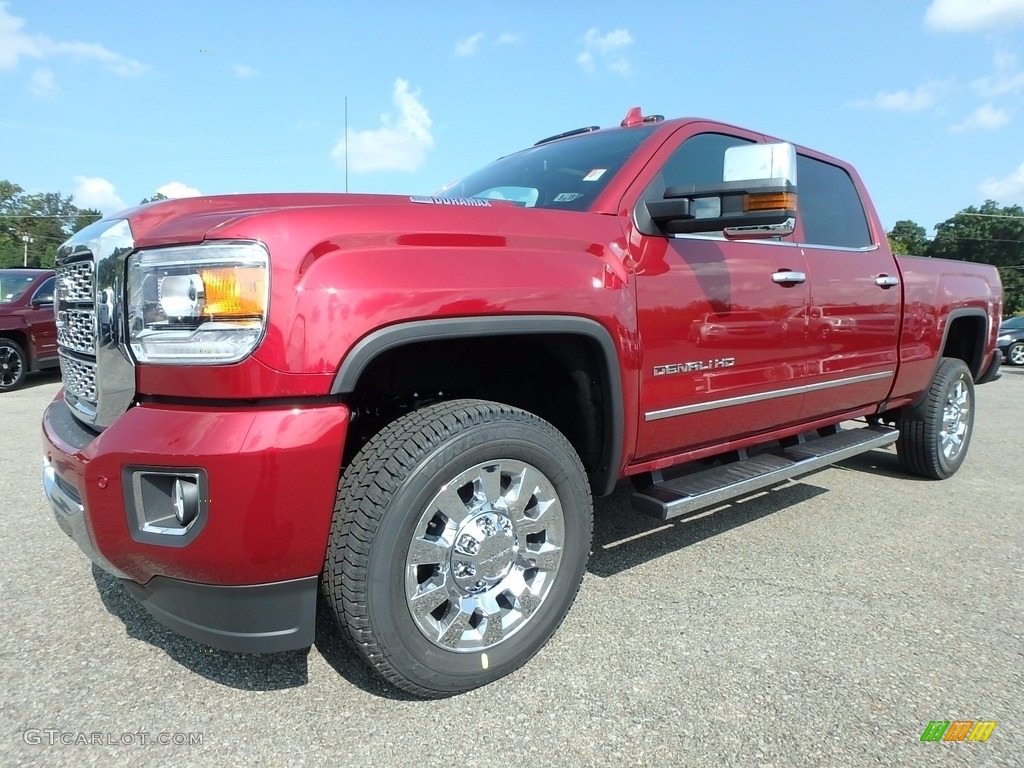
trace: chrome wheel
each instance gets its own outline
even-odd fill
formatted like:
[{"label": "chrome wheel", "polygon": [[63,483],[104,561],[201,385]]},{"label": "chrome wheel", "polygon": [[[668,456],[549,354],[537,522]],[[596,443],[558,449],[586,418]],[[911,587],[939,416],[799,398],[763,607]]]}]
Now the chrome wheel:
[{"label": "chrome wheel", "polygon": [[959,379],[950,387],[943,405],[942,424],[939,435],[941,451],[947,460],[953,460],[959,455],[963,448],[970,421],[971,405],[971,394],[963,380]]},{"label": "chrome wheel", "polygon": [[490,649],[524,627],[547,597],[557,577],[566,532],[563,508],[550,480],[534,466],[521,461],[502,459],[476,464],[446,483],[428,504],[416,523],[406,559],[405,584],[408,608],[419,631],[434,644],[449,651],[472,652]]}]

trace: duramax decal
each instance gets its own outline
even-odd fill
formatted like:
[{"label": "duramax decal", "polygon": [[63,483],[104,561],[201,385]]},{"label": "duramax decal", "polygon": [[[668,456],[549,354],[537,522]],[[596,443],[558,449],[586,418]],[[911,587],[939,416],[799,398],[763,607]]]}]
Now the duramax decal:
[{"label": "duramax decal", "polygon": [[451,198],[424,196],[410,196],[410,202],[417,203],[456,206],[481,207],[490,207],[491,205],[488,200],[476,198],[469,199],[465,198]]}]

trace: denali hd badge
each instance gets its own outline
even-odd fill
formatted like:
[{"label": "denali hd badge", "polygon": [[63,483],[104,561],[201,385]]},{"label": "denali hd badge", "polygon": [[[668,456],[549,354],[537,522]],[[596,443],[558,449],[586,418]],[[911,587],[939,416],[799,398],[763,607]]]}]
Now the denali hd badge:
[{"label": "denali hd badge", "polygon": [[704,371],[731,367],[735,365],[735,358],[729,357],[683,363],[662,365],[653,367],[653,376],[658,376],[680,374],[695,371]]}]

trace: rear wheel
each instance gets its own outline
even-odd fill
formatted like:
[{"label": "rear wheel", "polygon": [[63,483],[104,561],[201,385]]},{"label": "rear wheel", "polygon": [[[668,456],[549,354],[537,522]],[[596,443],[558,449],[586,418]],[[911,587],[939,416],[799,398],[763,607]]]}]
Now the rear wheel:
[{"label": "rear wheel", "polygon": [[20,345],[10,339],[0,338],[0,392],[14,389],[22,383],[26,372],[27,362],[25,355]]},{"label": "rear wheel", "polygon": [[1007,360],[1010,365],[1017,366],[1024,366],[1024,341],[1019,341],[1011,344],[1006,353]]},{"label": "rear wheel", "polygon": [[958,359],[944,357],[938,368],[924,400],[917,408],[909,410],[896,422],[901,434],[897,443],[898,459],[905,470],[916,475],[933,479],[944,479],[954,475],[966,457],[973,428],[975,399],[973,379],[965,363]]},{"label": "rear wheel", "polygon": [[579,589],[590,549],[593,505],[583,466],[569,442],[550,424],[527,412],[492,402],[463,400],[429,406],[397,420],[369,441],[342,475],[324,573],[324,591],[344,631],[367,661],[396,686],[420,696],[437,697],[472,689],[506,675],[524,664],[545,644],[563,620]]}]

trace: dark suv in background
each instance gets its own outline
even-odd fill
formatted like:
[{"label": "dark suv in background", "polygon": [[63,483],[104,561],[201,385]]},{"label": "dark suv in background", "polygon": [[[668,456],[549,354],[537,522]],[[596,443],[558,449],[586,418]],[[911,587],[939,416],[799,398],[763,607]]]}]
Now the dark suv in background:
[{"label": "dark suv in background", "polygon": [[1000,324],[997,345],[1006,363],[1013,366],[1024,366],[1024,316],[1016,316],[1005,320]]},{"label": "dark suv in background", "polygon": [[47,269],[0,269],[0,393],[19,387],[28,372],[59,365],[57,350],[57,334],[54,310],[55,272]]}]

